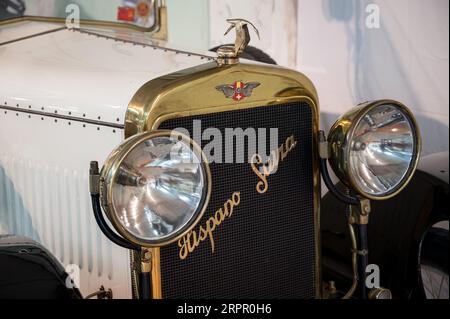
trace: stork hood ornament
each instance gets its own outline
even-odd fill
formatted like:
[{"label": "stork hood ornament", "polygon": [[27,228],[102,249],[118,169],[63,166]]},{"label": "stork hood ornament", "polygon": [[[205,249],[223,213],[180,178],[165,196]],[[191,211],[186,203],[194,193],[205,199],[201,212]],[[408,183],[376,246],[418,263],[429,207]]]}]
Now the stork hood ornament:
[{"label": "stork hood ornament", "polygon": [[252,26],[259,39],[259,32],[255,26],[250,22],[246,20],[242,19],[227,19],[227,22],[230,23],[230,27],[227,30],[224,35],[226,35],[234,28],[236,31],[236,38],[234,46],[222,46],[217,50],[218,57],[217,61],[219,65],[224,65],[235,64],[239,62],[239,57],[244,51],[251,39],[249,30],[248,25]]},{"label": "stork hood ornament", "polygon": [[[219,66],[226,65],[237,64],[239,61],[239,57],[244,51],[250,41],[250,34],[248,25],[251,25],[259,39],[259,33],[256,27],[249,21],[242,19],[227,19],[227,22],[231,24],[224,35],[226,35],[234,28],[236,31],[236,38],[234,46],[226,45],[219,48],[217,52],[218,56],[217,62]],[[238,102],[252,95],[253,90],[261,84],[258,82],[250,82],[246,83],[242,81],[236,81],[233,83],[216,86],[216,89],[224,94],[226,98],[230,98]]]}]

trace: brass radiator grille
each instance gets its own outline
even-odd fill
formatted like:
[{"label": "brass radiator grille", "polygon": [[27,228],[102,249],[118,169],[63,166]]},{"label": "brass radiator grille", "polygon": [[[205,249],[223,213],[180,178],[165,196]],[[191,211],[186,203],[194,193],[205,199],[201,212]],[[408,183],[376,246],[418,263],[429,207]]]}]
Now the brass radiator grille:
[{"label": "brass radiator grille", "polygon": [[[296,145],[279,165],[278,170],[267,178],[268,187],[266,193],[259,193],[256,188],[260,179],[255,173],[249,163],[231,164],[214,163],[210,164],[213,183],[210,203],[202,221],[193,229],[198,232],[200,225],[206,226],[209,218],[227,202],[234,194],[239,191],[240,202],[233,209],[232,215],[224,219],[213,231],[214,253],[210,237],[203,241],[184,259],[180,259],[180,246],[176,243],[161,249],[161,274],[163,298],[315,298],[317,277],[316,268],[316,241],[313,162],[313,115],[311,106],[305,102],[294,103],[172,119],[161,124],[160,129],[186,128],[193,135],[193,120],[201,120],[202,130],[211,127],[219,129],[224,137],[226,128],[267,128],[266,149],[269,150],[269,128],[278,128],[278,145],[282,145],[289,137],[294,136]],[[225,159],[225,142],[221,153]]]}]

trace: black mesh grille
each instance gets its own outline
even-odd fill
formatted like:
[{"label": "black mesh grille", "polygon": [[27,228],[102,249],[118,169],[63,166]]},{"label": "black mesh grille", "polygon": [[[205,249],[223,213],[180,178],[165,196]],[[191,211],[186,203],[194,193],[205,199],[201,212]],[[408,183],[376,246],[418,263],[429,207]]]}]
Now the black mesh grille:
[{"label": "black mesh grille", "polygon": [[313,187],[312,122],[312,110],[306,102],[287,104],[174,119],[162,123],[160,129],[171,129],[182,127],[192,132],[193,120],[201,120],[202,130],[211,127],[218,128],[225,136],[225,128],[278,128],[279,146],[291,135],[295,136],[297,145],[280,165],[276,173],[268,177],[269,189],[263,194],[256,192],[256,185],[259,180],[248,164],[210,164],[213,183],[211,199],[204,217],[199,225],[203,225],[236,191],[240,192],[241,203],[233,210],[233,215],[216,228],[214,234],[215,250],[213,254],[209,240],[205,240],[184,260],[179,259],[179,248],[176,243],[161,249],[162,290],[164,298],[315,298],[315,243]]}]

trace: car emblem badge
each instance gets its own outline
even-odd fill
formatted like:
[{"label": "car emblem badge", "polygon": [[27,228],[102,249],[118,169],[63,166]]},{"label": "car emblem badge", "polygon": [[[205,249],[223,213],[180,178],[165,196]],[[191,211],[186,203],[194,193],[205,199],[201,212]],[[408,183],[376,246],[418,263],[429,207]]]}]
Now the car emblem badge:
[{"label": "car emblem badge", "polygon": [[236,101],[240,101],[246,98],[251,96],[253,91],[256,87],[260,86],[260,83],[256,82],[253,82],[245,83],[241,81],[237,81],[232,84],[226,85],[221,85],[216,87],[217,90],[223,92],[226,98],[231,98]]}]

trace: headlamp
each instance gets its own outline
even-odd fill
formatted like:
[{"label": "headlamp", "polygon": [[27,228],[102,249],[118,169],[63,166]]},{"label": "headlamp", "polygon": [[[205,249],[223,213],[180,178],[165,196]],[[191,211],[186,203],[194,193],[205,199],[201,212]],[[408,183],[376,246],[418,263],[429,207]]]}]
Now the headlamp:
[{"label": "headlamp", "polygon": [[330,156],[330,164],[337,176],[348,186],[355,190],[363,197],[376,200],[386,199],[394,196],[406,186],[413,174],[417,165],[421,148],[420,135],[414,117],[407,107],[398,102],[389,100],[383,100],[362,104],[341,117],[332,127],[328,137]]},{"label": "headlamp", "polygon": [[211,180],[209,168],[204,155],[199,146],[191,138],[174,131],[154,131],[136,135],[128,139],[112,152],[106,161],[100,175],[100,196],[103,209],[118,233],[129,241],[137,245],[147,247],[155,247],[165,245],[175,241],[195,226],[202,216],[209,200],[211,188]]}]

